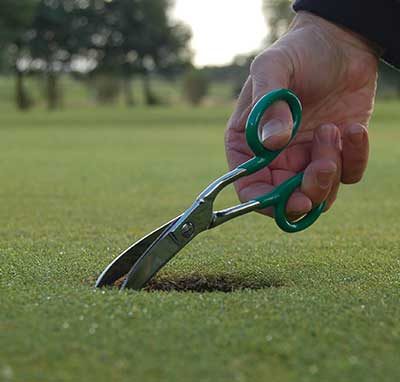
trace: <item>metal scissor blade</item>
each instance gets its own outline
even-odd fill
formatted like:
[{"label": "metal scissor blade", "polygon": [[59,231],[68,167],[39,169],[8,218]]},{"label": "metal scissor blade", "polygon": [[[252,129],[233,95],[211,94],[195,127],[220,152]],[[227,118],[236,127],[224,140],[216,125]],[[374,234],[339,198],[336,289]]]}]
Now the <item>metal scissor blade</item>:
[{"label": "metal scissor blade", "polygon": [[95,287],[100,287],[108,285],[112,285],[118,280],[127,274],[135,263],[157,239],[176,222],[180,219],[182,215],[180,215],[157,229],[135,243],[127,249],[108,265],[96,281]]},{"label": "metal scissor blade", "polygon": [[140,259],[137,261],[129,272],[124,282],[121,287],[121,289],[127,288],[132,289],[139,290],[174,256],[181,250],[182,246],[169,234],[164,234],[151,247],[147,249]]},{"label": "metal scissor blade", "polygon": [[179,219],[160,235],[158,239],[151,244],[133,266],[122,284],[121,289],[128,288],[139,290],[170,260],[195,237],[200,233],[209,228],[213,218],[212,207],[212,203],[200,199],[195,201],[191,207],[183,213]]}]

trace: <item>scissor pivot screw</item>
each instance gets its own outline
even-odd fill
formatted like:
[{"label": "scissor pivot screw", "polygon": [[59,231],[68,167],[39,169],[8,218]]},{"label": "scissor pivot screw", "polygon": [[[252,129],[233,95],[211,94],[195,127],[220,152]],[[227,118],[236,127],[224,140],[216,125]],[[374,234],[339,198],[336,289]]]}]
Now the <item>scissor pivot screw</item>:
[{"label": "scissor pivot screw", "polygon": [[186,238],[190,238],[193,236],[194,232],[194,224],[190,222],[187,222],[182,226],[181,231],[182,235]]}]

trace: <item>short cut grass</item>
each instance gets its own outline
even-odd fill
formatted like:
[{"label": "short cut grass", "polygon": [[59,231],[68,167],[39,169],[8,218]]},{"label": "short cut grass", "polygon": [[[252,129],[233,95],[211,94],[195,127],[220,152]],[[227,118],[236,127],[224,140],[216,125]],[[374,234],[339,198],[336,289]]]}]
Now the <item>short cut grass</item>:
[{"label": "short cut grass", "polygon": [[[355,187],[343,187],[336,207],[305,233],[291,235],[280,232],[271,220],[254,213],[235,220],[200,236],[168,265],[146,291],[120,293],[115,289],[93,290],[94,280],[105,265],[129,244],[185,209],[204,186],[226,171],[223,143],[223,132],[230,108],[182,108],[79,110],[44,114],[39,111],[20,116],[11,110],[2,110],[0,152],[0,381],[7,381],[276,381],[394,381],[400,378],[400,329],[399,278],[400,256],[399,216],[400,110],[398,103],[379,104],[371,129],[372,152],[370,165],[364,181]],[[225,207],[237,201],[231,190],[222,196],[218,204]]]}]

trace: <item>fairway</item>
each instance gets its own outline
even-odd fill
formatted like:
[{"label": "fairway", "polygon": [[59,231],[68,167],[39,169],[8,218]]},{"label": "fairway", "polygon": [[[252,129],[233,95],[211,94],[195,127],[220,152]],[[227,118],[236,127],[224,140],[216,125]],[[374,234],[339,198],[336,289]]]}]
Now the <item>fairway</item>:
[{"label": "fairway", "polygon": [[[149,291],[93,290],[97,276],[112,259],[133,242],[183,211],[204,187],[227,170],[222,136],[231,107],[183,108],[89,109],[48,113],[38,110],[24,115],[5,108],[1,110],[0,135],[0,381],[166,381],[170,382],[197,381],[363,381],[400,381],[400,239],[399,230],[400,202],[400,103],[378,104],[371,126],[371,162],[365,178],[358,186],[342,187],[336,207],[305,232],[292,235],[281,232],[271,220],[254,213],[242,217],[201,235],[188,246],[161,272]],[[220,197],[217,207],[229,206],[237,201],[231,189]]]}]

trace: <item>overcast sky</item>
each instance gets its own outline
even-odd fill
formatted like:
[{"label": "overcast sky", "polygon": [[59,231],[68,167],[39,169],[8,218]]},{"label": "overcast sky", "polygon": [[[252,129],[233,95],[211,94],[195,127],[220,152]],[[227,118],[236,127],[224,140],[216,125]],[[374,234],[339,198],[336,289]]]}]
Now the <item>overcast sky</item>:
[{"label": "overcast sky", "polygon": [[195,64],[200,66],[216,64],[216,65],[229,63],[235,55],[250,52],[260,47],[267,33],[265,22],[262,12],[262,0],[176,0],[176,4],[174,12],[174,16],[183,21],[191,27],[193,33],[192,48],[195,54]]}]

